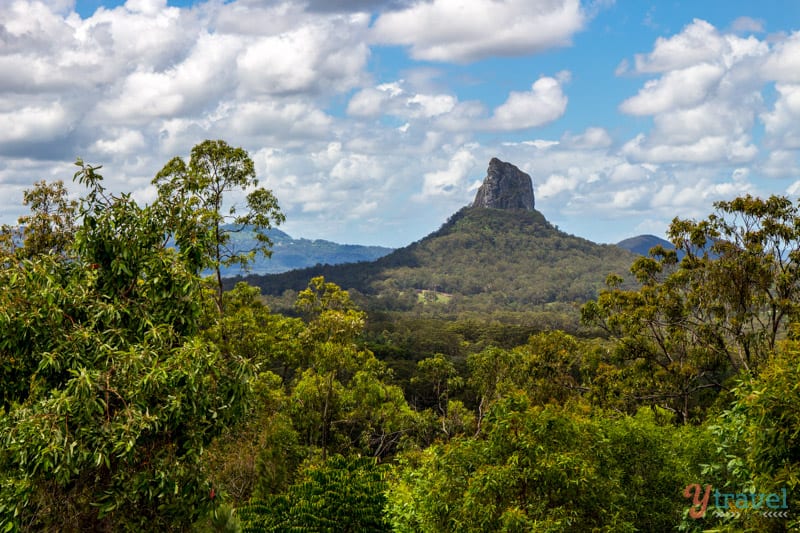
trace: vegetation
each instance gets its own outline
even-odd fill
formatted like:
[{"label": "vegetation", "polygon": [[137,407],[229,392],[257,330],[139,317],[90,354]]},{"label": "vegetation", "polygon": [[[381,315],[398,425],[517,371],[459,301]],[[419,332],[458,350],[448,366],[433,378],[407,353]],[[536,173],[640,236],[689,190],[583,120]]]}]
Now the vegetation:
[{"label": "vegetation", "polygon": [[[628,257],[631,277],[626,283],[615,274],[598,293],[579,259],[605,265],[604,248],[558,233],[537,213],[464,210],[432,237],[360,270],[373,285],[352,293],[323,276],[310,277],[291,294],[292,310],[280,315],[266,306],[259,289],[241,281],[220,294],[217,274],[204,280],[200,273],[223,262],[220,205],[204,201],[209,189],[187,184],[195,171],[174,160],[158,180],[161,195],[146,207],[104,189],[98,168],[80,162],[75,178],[87,187],[80,201],[70,200],[62,183],[37,183],[24,197],[32,212],[0,233],[0,530],[7,531],[671,531],[790,531],[798,529],[800,470],[800,346],[798,316],[800,209],[785,198],[740,198],[717,204],[717,211],[701,221],[673,220],[669,236],[676,250],[654,248],[648,257]],[[564,270],[574,260],[572,279],[534,269],[526,273],[497,260],[523,241]],[[564,299],[592,298],[580,310],[562,301],[526,313],[525,305],[562,298],[538,279],[564,280]],[[389,288],[411,296],[408,312],[398,295],[392,311],[360,306]],[[247,155],[216,140],[198,145],[224,159],[233,152],[249,177]],[[254,214],[266,204],[269,221],[279,220],[276,201],[250,205]],[[479,280],[469,255],[495,277]],[[505,268],[520,278],[497,286]],[[430,312],[438,306],[453,306],[451,314]]]},{"label": "vegetation", "polygon": [[421,311],[426,314],[446,314],[451,316],[466,312],[476,312],[484,315],[498,311],[528,312],[532,309],[546,310],[545,306],[557,302],[583,302],[596,296],[609,272],[624,275],[635,256],[614,246],[597,244],[562,232],[553,226],[537,211],[509,211],[480,208],[464,208],[455,214],[437,231],[417,242],[370,263],[343,265],[328,265],[268,276],[252,276],[244,280],[260,287],[266,294],[279,295],[288,290],[300,291],[311,277],[321,276],[363,296],[365,308],[373,310]]},{"label": "vegetation", "polygon": [[[269,190],[258,187],[253,162],[245,150],[232,147],[222,140],[207,140],[193,147],[188,165],[181,157],[175,157],[158,173],[153,182],[157,187],[162,214],[173,230],[176,245],[197,261],[202,260],[202,266],[213,269],[216,280],[216,303],[221,313],[223,286],[221,270],[224,266],[238,265],[245,267],[254,260],[256,252],[270,256],[272,243],[265,231],[270,229],[272,224],[280,224],[284,219],[275,197]],[[253,230],[257,245],[247,250],[236,249],[232,245],[231,234],[245,230]],[[246,196],[247,213],[237,214],[237,205],[227,207],[224,202],[230,193],[252,189]]]}]

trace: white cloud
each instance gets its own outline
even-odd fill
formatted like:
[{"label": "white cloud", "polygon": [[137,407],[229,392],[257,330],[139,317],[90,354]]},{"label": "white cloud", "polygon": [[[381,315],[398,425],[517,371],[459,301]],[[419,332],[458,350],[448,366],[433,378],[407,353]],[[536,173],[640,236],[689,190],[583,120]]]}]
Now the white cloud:
[{"label": "white cloud", "polygon": [[340,91],[352,88],[360,81],[369,53],[366,43],[359,39],[360,34],[365,30],[369,19],[361,15],[308,22],[299,27],[276,34],[258,38],[247,46],[237,60],[242,89],[249,93],[292,93],[323,89]]},{"label": "white cloud", "polygon": [[574,191],[580,183],[576,177],[569,177],[559,174],[554,174],[547,177],[543,183],[535,187],[535,199],[543,199],[555,196],[566,191]]},{"label": "white cloud", "polygon": [[761,115],[767,135],[768,134],[771,145],[785,148],[800,149],[800,84],[779,84],[775,86],[778,96],[772,110]]},{"label": "white cloud", "polygon": [[[605,68],[618,64],[622,87],[641,75],[641,85],[614,102],[603,91],[585,95],[586,74],[579,62],[569,63],[580,83],[568,86],[569,75],[538,76],[526,57],[494,64],[494,56],[528,55],[568,44],[600,3],[571,0],[311,0],[196,2],[190,8],[169,7],[167,0],[137,0],[81,19],[70,0],[0,2],[0,212],[7,223],[20,213],[21,190],[39,178],[70,180],[74,156],[105,166],[108,187],[131,192],[140,202],[153,199],[150,177],[173,155],[187,155],[192,146],[206,138],[222,138],[251,151],[261,183],[274,189],[288,217],[287,230],[298,236],[323,238],[402,245],[435,229],[447,216],[471,200],[491,156],[514,163],[533,176],[538,208],[568,230],[591,237],[601,225],[642,220],[667,221],[674,216],[705,216],[712,201],[745,192],[800,191],[787,179],[798,175],[800,144],[800,33],[762,35],[758,20],[739,19],[726,32],[698,19],[676,33],[656,40],[642,54],[610,59]],[[416,62],[374,44],[406,45],[414,57],[443,62],[485,61],[470,67]],[[600,115],[577,115],[592,106],[624,112],[611,123]],[[491,79],[511,62],[520,69],[511,78]],[[590,39],[603,38],[595,27],[578,53],[594,53]],[[547,128],[528,136],[525,130],[543,126]],[[573,52],[550,57],[559,63]],[[558,130],[562,120],[575,130]]]},{"label": "white cloud", "polygon": [[494,110],[492,117],[488,122],[488,128],[496,130],[517,130],[540,126],[556,120],[563,115],[566,109],[568,99],[562,90],[561,83],[553,77],[543,77],[534,82],[529,92],[511,92],[506,102]]},{"label": "white cloud", "polygon": [[385,105],[391,97],[391,93],[378,87],[379,88],[365,88],[354,94],[348,103],[347,110],[348,115],[359,117],[375,117],[381,114]]},{"label": "white cloud", "polygon": [[706,21],[695,19],[692,23],[686,26],[681,33],[669,38],[659,37],[656,41],[653,51],[649,54],[640,54],[635,56],[636,71],[656,73],[683,69],[694,65],[717,60],[721,55],[725,46],[724,39],[713,26]]},{"label": "white cloud", "polygon": [[628,209],[636,207],[640,208],[644,207],[643,200],[649,196],[647,188],[643,187],[634,187],[615,191],[612,198],[611,207],[617,209]]},{"label": "white cloud", "polygon": [[407,106],[411,109],[411,117],[418,116],[429,118],[445,114],[451,112],[456,106],[457,100],[454,96],[443,94],[430,95],[422,94],[416,94],[407,101]]},{"label": "white cloud", "polygon": [[762,89],[764,85],[763,65],[774,52],[767,43],[754,37],[742,38],[732,34],[723,34],[707,22],[697,19],[673,37],[656,39],[652,53],[636,55],[636,70],[640,73],[660,73],[659,77],[646,81],[638,94],[623,101],[619,108],[623,113],[653,117],[653,127],[649,132],[640,134],[622,145],[621,153],[636,162],[701,164],[705,165],[752,162],[757,158],[759,149],[753,138],[753,129],[763,105]]},{"label": "white cloud", "polygon": [[[495,109],[490,117],[486,117],[486,108],[478,101],[459,102],[453,94],[415,92],[402,80],[362,89],[353,95],[346,106],[348,115],[361,118],[372,118],[385,114],[411,121],[419,120],[431,121],[435,127],[448,131],[509,131],[541,126],[557,119],[565,113],[568,99],[562,90],[562,83],[570,78],[568,73],[561,73],[558,78],[542,77],[532,84],[530,92],[511,92],[506,101]],[[412,125],[408,123],[402,127],[406,130]]]},{"label": "white cloud", "polygon": [[721,135],[710,135],[689,143],[649,143],[644,135],[640,135],[622,146],[622,153],[633,160],[638,162],[665,163],[674,162],[695,163],[699,164],[726,161],[737,163],[751,161],[756,157],[758,150],[756,146],[751,144],[747,136],[734,139]]},{"label": "white cloud", "polygon": [[796,31],[786,39],[775,44],[774,49],[763,64],[762,72],[767,79],[785,83],[800,83],[800,31]]},{"label": "white cloud", "polygon": [[637,183],[646,180],[650,174],[647,168],[641,165],[626,163],[628,162],[622,162],[612,169],[609,173],[609,181],[612,183],[628,183],[632,182]]},{"label": "white cloud", "polygon": [[99,139],[93,144],[93,149],[100,153],[109,154],[132,155],[146,147],[146,141],[141,131],[128,129],[119,131],[115,132],[112,138],[104,139]]},{"label": "white cloud", "polygon": [[612,145],[613,141],[607,130],[601,127],[589,127],[582,133],[575,135],[568,132],[563,135],[561,141],[566,146],[579,149],[604,149],[608,148]]},{"label": "white cloud", "polygon": [[270,100],[256,102],[246,102],[239,104],[232,110],[230,120],[230,133],[235,136],[243,135],[252,136],[264,135],[274,140],[281,137],[289,139],[294,138],[322,137],[326,135],[332,123],[332,118],[309,103],[302,101],[294,101],[278,102]]},{"label": "white cloud", "polygon": [[721,66],[707,63],[703,63],[668,72],[661,79],[648,81],[637,95],[624,101],[620,106],[621,112],[637,115],[650,115],[678,108],[691,106],[702,102],[708,95],[710,91],[722,78],[724,71]]},{"label": "white cloud", "polygon": [[27,141],[31,142],[46,141],[66,135],[72,127],[70,112],[57,102],[52,104],[39,106],[32,106],[0,113],[0,143]]},{"label": "white cloud", "polygon": [[476,162],[475,158],[468,148],[462,148],[455,153],[451,158],[446,169],[425,173],[421,194],[416,197],[417,200],[427,200],[441,196],[452,196],[461,189],[469,186],[466,180],[468,172],[475,166]]},{"label": "white cloud", "polygon": [[404,80],[382,84],[375,87],[365,88],[354,94],[348,103],[347,113],[352,116],[365,118],[370,117],[375,117],[381,114],[387,114],[406,119],[428,119],[449,113],[455,109],[458,104],[457,98],[450,94],[421,93],[415,92],[409,88]]},{"label": "white cloud", "polygon": [[756,19],[745,16],[736,18],[731,25],[731,30],[737,33],[763,33],[765,30],[765,25],[763,20]]},{"label": "white cloud", "polygon": [[517,55],[537,53],[550,48],[570,45],[572,36],[583,28],[586,18],[578,0],[473,0],[466,2],[459,0],[418,1],[406,9],[380,14],[373,27],[373,38],[377,43],[407,45],[411,47],[411,55],[416,59],[439,61],[469,62],[495,55]]},{"label": "white cloud", "polygon": [[758,172],[766,177],[775,178],[794,178],[800,175],[800,151],[796,150],[774,150],[769,153],[765,161],[761,162],[757,167]]}]

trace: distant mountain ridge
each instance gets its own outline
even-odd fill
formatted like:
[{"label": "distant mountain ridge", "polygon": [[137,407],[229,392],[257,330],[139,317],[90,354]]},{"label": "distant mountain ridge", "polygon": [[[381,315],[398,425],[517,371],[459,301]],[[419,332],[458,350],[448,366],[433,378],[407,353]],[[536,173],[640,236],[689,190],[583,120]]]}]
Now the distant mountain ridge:
[{"label": "distant mountain ridge", "polygon": [[625,239],[617,243],[616,245],[638,255],[647,256],[652,248],[656,246],[661,246],[668,250],[674,250],[675,248],[671,242],[653,235],[648,234],[644,234]]},{"label": "distant mountain ridge", "polygon": [[[257,257],[249,269],[249,274],[272,274],[319,265],[349,263],[372,261],[392,252],[392,248],[373,246],[341,244],[325,240],[296,239],[275,227],[265,232],[273,242],[272,256],[269,258]],[[239,250],[247,250],[255,247],[257,242],[252,231],[246,229],[241,232],[231,233],[232,245]],[[242,270],[238,267],[223,268],[222,274],[226,277],[241,275]]]}]

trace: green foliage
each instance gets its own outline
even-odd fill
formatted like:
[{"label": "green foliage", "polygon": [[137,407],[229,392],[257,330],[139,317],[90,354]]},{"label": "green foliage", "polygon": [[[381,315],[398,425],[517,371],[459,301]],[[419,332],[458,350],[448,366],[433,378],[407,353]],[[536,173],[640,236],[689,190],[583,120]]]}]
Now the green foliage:
[{"label": "green foliage", "polygon": [[249,387],[250,364],[237,356],[222,357],[216,347],[198,337],[205,294],[193,269],[180,255],[160,244],[168,230],[157,206],[140,208],[127,195],[111,196],[103,189],[97,168],[79,163],[78,179],[90,188],[81,205],[82,225],[75,234],[74,247],[66,254],[46,254],[10,263],[0,270],[0,351],[3,374],[0,389],[5,411],[0,416],[0,528],[90,530],[125,529],[168,529],[186,527],[211,508],[210,488],[200,469],[202,450],[215,433],[241,415]]},{"label": "green foliage", "polygon": [[524,394],[514,394],[495,403],[486,418],[481,438],[456,438],[445,444],[431,446],[420,454],[401,456],[399,472],[390,480],[388,515],[393,528],[398,531],[667,531],[679,522],[684,504],[680,491],[694,472],[684,460],[683,430],[657,424],[645,412],[635,418],[590,418],[580,413],[551,406],[533,407]]},{"label": "green foliage", "polygon": [[[464,209],[433,235],[374,264],[347,270],[354,292],[318,276],[291,296],[298,319],[272,314],[256,288],[240,282],[223,295],[219,279],[200,281],[201,269],[248,262],[253,254],[234,250],[236,225],[265,228],[283,219],[270,192],[260,189],[248,197],[249,213],[242,216],[224,205],[223,195],[257,186],[248,154],[217,140],[196,145],[189,162],[173,158],[155,180],[160,194],[154,205],[140,206],[128,195],[108,194],[96,167],[79,162],[75,178],[89,188],[79,205],[68,200],[63,184],[39,183],[24,197],[32,212],[0,235],[0,530],[386,531],[701,531],[784,531],[796,528],[800,486],[800,348],[792,324],[800,311],[797,210],[786,198],[741,198],[717,204],[717,212],[701,222],[674,220],[669,234],[678,252],[658,248],[632,264],[638,288],[613,275],[599,298],[583,307],[583,319],[612,338],[589,340],[557,329],[585,335],[568,317],[570,306],[545,302],[580,299],[594,293],[597,271],[627,256],[557,232],[540,214]],[[751,509],[729,518],[690,519],[683,488],[692,483],[710,484],[727,492],[787,493],[792,518],[782,522]],[[362,302],[416,313],[364,313]],[[399,380],[371,348],[401,373]]]},{"label": "green foliage", "polygon": [[13,252],[17,259],[30,258],[45,254],[64,254],[71,246],[76,228],[76,221],[78,213],[78,201],[68,199],[68,193],[61,180],[49,184],[44,181],[36,182],[33,188],[24,191],[23,204],[30,207],[31,214],[20,217],[16,227],[4,225],[0,228],[0,248],[5,248],[7,252]]},{"label": "green foliage", "polygon": [[741,370],[756,375],[759,368],[775,349],[776,341],[786,334],[787,324],[797,316],[800,286],[800,225],[797,221],[798,210],[787,198],[773,197],[763,200],[749,196],[715,204],[718,211],[700,222],[674,219],[668,235],[677,248],[686,255],[678,263],[676,252],[657,247],[651,251],[651,257],[638,259],[630,269],[642,285],[638,290],[624,290],[613,278],[596,301],[586,304],[582,310],[584,322],[599,326],[619,341],[614,357],[608,360],[614,370],[613,381],[625,382],[622,393],[630,398],[632,407],[642,404],[655,404],[674,411],[682,422],[701,416],[730,378]]},{"label": "green foliage", "polygon": [[262,372],[253,381],[254,392],[247,414],[235,424],[226,426],[224,430],[209,446],[205,453],[202,468],[220,498],[234,505],[242,505],[256,495],[282,491],[292,480],[296,469],[304,456],[297,433],[292,426],[290,419],[283,412],[286,408],[288,400],[280,377],[270,372]]},{"label": "green foliage", "polygon": [[358,457],[348,458],[336,455],[329,458],[318,465],[309,465],[303,472],[300,479],[288,488],[286,492],[238,509],[244,532],[299,531],[338,532],[389,531],[383,512],[386,500],[386,484],[383,474],[383,467],[373,458]]},{"label": "green foliage", "polygon": [[[428,405],[435,406],[439,414],[446,416],[451,391],[459,389],[463,386],[463,380],[459,375],[453,363],[444,354],[436,354],[432,357],[418,361],[416,376],[411,379],[411,384],[418,387],[427,388],[427,394],[421,398],[423,406]],[[414,401],[416,405],[420,405],[418,401]]]},{"label": "green foliage", "polygon": [[[231,147],[223,140],[207,140],[193,147],[188,164],[181,158],[175,157],[158,173],[152,182],[157,188],[164,215],[169,221],[177,246],[195,265],[210,268],[215,271],[217,283],[216,301],[221,315],[223,290],[221,268],[235,264],[245,266],[252,261],[258,252],[269,257],[272,243],[265,231],[285,220],[276,199],[270,190],[258,187],[253,161],[244,149]],[[231,234],[245,230],[255,231],[256,246],[248,250],[237,250],[232,247]],[[250,190],[246,197],[247,213],[237,214],[237,206],[226,204],[226,196],[234,192]]]},{"label": "green foliage", "polygon": [[580,397],[588,388],[588,378],[582,356],[587,349],[581,341],[560,331],[546,332],[531,336],[527,344],[508,350],[492,347],[469,356],[467,362],[470,373],[469,383],[479,399],[478,412],[479,429],[484,415],[495,402],[517,391],[524,391],[528,399],[535,404],[543,405],[549,403],[565,404],[571,399]]},{"label": "green foliage", "polygon": [[364,313],[356,309],[347,292],[320,277],[309,282],[309,287],[298,295],[297,307],[309,317],[307,329],[299,336],[307,358],[307,369],[299,369],[293,387],[289,412],[304,444],[321,447],[324,459],[330,449],[342,452],[356,450],[372,455],[383,456],[392,452],[412,422],[411,413],[399,388],[385,383],[386,369],[370,351],[361,349],[355,341],[364,328]]},{"label": "green foliage", "polygon": [[800,347],[796,341],[786,341],[772,360],[765,366],[757,379],[745,378],[734,391],[734,400],[730,407],[713,420],[708,429],[714,440],[716,448],[705,465],[704,474],[707,480],[724,492],[734,493],[749,492],[765,494],[787,492],[789,521],[764,516],[760,510],[746,509],[738,511],[735,520],[715,520],[707,515],[707,521],[720,524],[721,530],[732,531],[745,529],[755,531],[791,531],[800,526],[797,516],[800,509],[800,399]]}]

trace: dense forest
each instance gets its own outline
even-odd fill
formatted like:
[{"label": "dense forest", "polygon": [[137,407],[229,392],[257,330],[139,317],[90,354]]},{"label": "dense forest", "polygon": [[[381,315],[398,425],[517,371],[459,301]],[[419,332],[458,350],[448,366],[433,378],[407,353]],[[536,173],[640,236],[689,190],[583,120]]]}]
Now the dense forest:
[{"label": "dense forest", "polygon": [[[292,294],[292,309],[280,314],[269,307],[258,286],[224,283],[220,269],[271,252],[267,230],[284,220],[276,197],[259,186],[248,154],[219,140],[197,144],[188,158],[171,159],[153,180],[159,197],[144,207],[127,195],[107,192],[98,168],[80,161],[74,178],[86,188],[80,200],[71,200],[62,182],[38,183],[23,196],[31,212],[0,231],[0,531],[609,531],[795,531],[800,525],[800,207],[784,197],[743,197],[720,203],[705,220],[674,220],[667,235],[675,250],[656,247],[645,257],[625,256],[626,272],[611,273],[602,288],[565,277],[565,299],[532,297],[537,278],[523,278],[506,308],[490,286],[474,290],[480,305],[440,315],[417,310],[436,307],[439,296],[422,294],[408,309],[365,310],[357,297],[323,276],[308,277]],[[464,212],[457,213],[440,231],[447,248],[425,248],[431,276],[418,282],[442,293],[470,292],[475,275],[451,275],[450,251],[460,249],[478,271],[489,246],[502,255],[510,226],[536,226],[537,252],[547,255],[553,230],[539,214]],[[247,251],[234,248],[231,233],[243,226],[256,228],[263,237]],[[249,191],[246,208],[227,212],[225,196],[239,190]],[[415,287],[403,285],[407,266],[397,262],[391,272],[398,294]],[[456,241],[475,233],[484,249]]]}]

